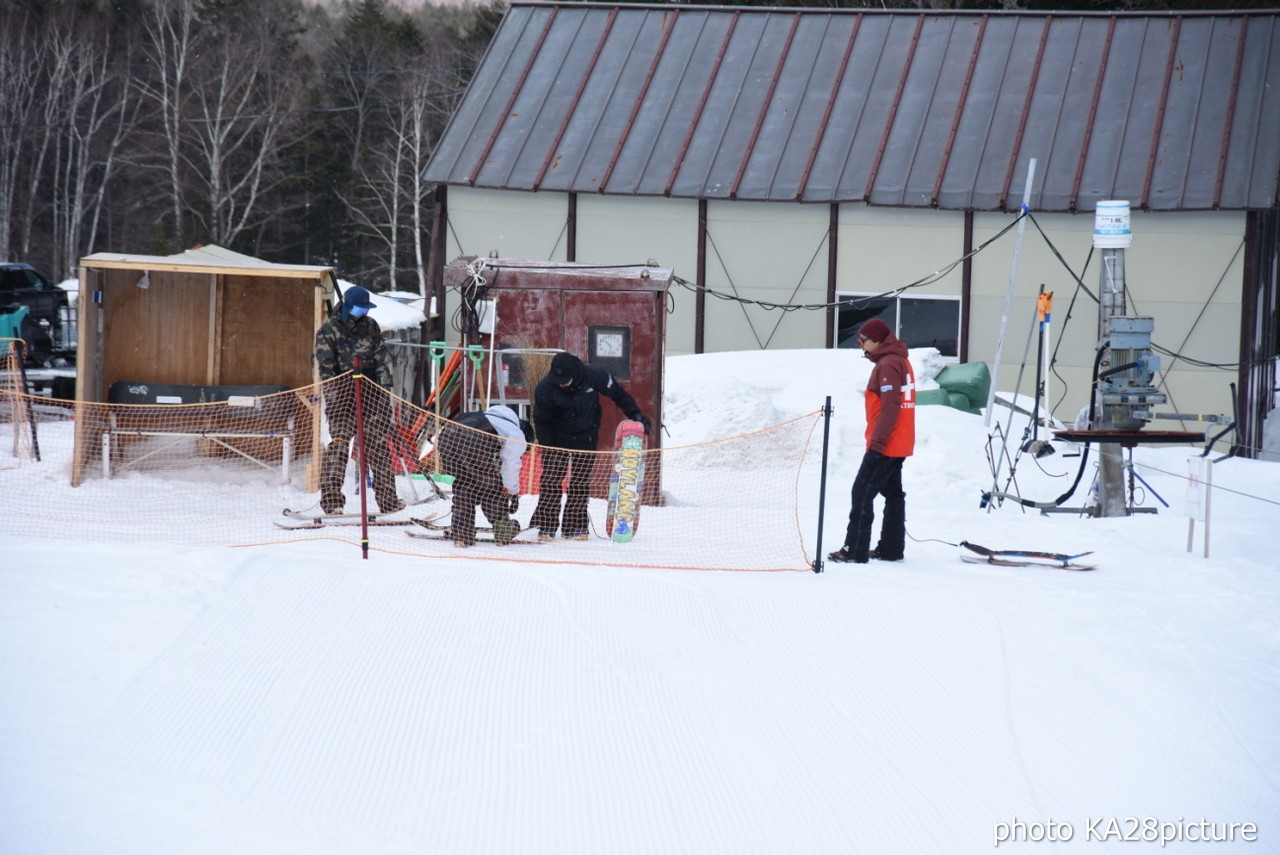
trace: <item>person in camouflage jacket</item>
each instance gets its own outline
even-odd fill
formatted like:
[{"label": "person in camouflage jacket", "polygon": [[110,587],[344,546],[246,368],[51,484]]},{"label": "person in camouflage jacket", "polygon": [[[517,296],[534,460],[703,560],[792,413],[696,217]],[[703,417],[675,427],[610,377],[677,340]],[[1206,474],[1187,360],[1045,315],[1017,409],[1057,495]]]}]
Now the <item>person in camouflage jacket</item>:
[{"label": "person in camouflage jacket", "polygon": [[387,347],[380,326],[368,313],[374,306],[366,289],[354,285],[346,291],[339,305],[316,333],[315,357],[324,387],[325,411],[331,440],[325,450],[321,478],[321,507],[326,514],[341,512],[346,503],[342,490],[351,441],[355,436],[357,426],[353,377],[357,357],[365,380],[361,395],[364,406],[364,442],[378,508],[383,513],[391,513],[405,507],[397,494],[389,456],[388,440],[392,429],[392,407],[389,391],[392,379]]}]

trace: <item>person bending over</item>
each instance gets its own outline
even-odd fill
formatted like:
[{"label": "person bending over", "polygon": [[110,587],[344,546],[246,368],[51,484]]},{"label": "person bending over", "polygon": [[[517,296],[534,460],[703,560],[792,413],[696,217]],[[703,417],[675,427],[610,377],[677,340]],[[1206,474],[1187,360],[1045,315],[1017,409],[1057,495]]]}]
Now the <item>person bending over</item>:
[{"label": "person bending over", "polygon": [[480,509],[493,528],[495,541],[499,546],[508,544],[520,530],[520,524],[510,517],[518,510],[522,460],[533,434],[532,426],[506,405],[496,405],[483,412],[463,413],[445,425],[437,442],[443,471],[453,477],[450,533],[457,548],[473,546],[476,539],[476,508]]}]

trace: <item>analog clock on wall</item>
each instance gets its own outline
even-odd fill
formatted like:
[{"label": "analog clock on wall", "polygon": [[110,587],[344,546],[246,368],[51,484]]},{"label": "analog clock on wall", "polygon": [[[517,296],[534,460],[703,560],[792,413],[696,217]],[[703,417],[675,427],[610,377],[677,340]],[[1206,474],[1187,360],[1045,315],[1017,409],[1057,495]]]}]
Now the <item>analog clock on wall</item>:
[{"label": "analog clock on wall", "polygon": [[629,326],[605,325],[591,325],[588,340],[589,346],[588,361],[599,365],[607,370],[618,380],[627,381],[631,379],[630,363],[631,349],[631,330]]}]

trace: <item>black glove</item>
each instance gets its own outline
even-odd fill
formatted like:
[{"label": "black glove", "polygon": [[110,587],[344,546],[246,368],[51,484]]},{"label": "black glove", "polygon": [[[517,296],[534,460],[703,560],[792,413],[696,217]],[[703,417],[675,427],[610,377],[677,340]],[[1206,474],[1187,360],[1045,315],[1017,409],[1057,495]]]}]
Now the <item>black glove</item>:
[{"label": "black glove", "polygon": [[641,412],[635,420],[640,422],[643,426],[646,437],[651,434],[651,423],[649,418]]},{"label": "black glove", "polygon": [[519,506],[519,495],[510,495],[508,499],[508,514],[513,515],[517,513]]}]

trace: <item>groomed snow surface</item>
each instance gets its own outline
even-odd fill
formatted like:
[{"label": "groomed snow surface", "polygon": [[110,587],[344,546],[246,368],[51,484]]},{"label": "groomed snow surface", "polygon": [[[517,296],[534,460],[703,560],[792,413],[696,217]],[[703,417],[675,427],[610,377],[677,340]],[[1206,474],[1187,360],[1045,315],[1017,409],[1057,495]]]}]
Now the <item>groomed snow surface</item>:
[{"label": "groomed snow surface", "polygon": [[[993,484],[983,418],[940,407],[920,407],[918,452],[905,466],[910,542],[903,564],[827,565],[823,574],[671,571],[392,556],[330,541],[241,549],[74,542],[5,534],[0,569],[0,852],[12,855],[461,853],[699,855],[715,853],[1280,852],[1280,560],[1280,463],[1232,459],[1214,466],[1207,559],[1200,521],[1188,552],[1187,462],[1199,449],[1137,448],[1138,498],[1159,513],[1100,519],[978,503]],[[733,435],[817,409],[830,394],[835,406],[822,552],[839,547],[862,442],[865,362],[851,352],[805,351],[680,356],[667,361],[669,445]],[[970,565],[959,560],[961,539],[996,547],[1094,552],[1094,572]],[[1081,461],[1058,442],[1054,456],[1018,461],[1017,487],[1037,502],[1061,495]],[[811,554],[816,547],[818,471],[807,466],[800,486]],[[912,353],[926,386],[930,354]],[[1084,503],[1093,459],[1079,491],[1067,506]],[[22,495],[9,495],[9,515],[23,514]]]}]

